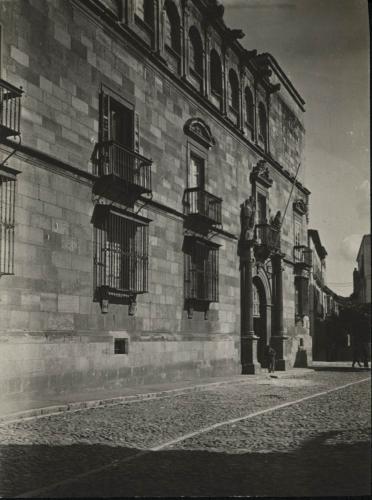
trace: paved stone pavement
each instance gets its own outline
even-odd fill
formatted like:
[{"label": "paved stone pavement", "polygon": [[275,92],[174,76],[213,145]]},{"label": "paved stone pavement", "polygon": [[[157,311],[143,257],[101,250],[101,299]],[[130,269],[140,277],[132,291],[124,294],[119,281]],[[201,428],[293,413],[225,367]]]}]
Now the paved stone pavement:
[{"label": "paved stone pavement", "polygon": [[370,495],[370,381],[356,384],[243,420],[233,422],[169,445],[157,451],[151,449],[191,432],[228,420],[239,418],[369,377],[367,372],[323,372],[319,371],[288,378],[263,378],[252,383],[213,387],[199,392],[42,417],[0,426],[0,496],[21,495],[42,497],[131,496],[226,496],[230,495],[287,496]]}]

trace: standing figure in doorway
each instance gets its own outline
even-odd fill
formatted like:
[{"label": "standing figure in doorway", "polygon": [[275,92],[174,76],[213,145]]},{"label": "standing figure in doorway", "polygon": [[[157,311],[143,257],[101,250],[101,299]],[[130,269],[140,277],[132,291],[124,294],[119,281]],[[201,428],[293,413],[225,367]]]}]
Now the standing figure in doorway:
[{"label": "standing figure in doorway", "polygon": [[268,372],[270,373],[274,373],[275,371],[275,364],[276,352],[271,346],[267,346],[266,350],[266,354],[268,365]]}]

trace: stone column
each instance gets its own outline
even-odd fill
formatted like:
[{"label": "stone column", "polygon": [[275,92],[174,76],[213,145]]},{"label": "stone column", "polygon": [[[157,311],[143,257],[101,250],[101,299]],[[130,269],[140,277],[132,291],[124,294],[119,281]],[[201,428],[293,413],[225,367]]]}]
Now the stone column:
[{"label": "stone column", "polygon": [[223,45],[221,54],[222,58],[221,62],[222,68],[222,95],[221,112],[223,115],[227,115],[228,105],[228,87],[227,78],[228,80],[227,71],[227,65],[228,67],[227,60],[228,56],[227,55],[227,49]]},{"label": "stone column", "polygon": [[266,146],[266,152],[269,153],[270,151],[270,105],[271,103],[270,98],[270,94],[267,95],[266,104],[267,119],[266,130],[267,137]]},{"label": "stone column", "polygon": [[242,133],[244,129],[243,125],[243,121],[242,112],[243,108],[242,89],[240,81],[239,84],[239,108],[237,122],[237,126],[240,130]]},{"label": "stone column", "polygon": [[255,335],[253,325],[253,282],[252,280],[254,260],[253,247],[253,240],[251,241],[241,241],[239,244],[240,268],[241,278],[241,352],[242,374],[254,374],[260,372],[260,366],[257,360],[257,345],[258,337]]},{"label": "stone column", "polygon": [[189,22],[189,7],[187,1],[184,1],[183,4],[182,20],[181,27],[181,41],[182,45],[181,52],[181,74],[183,78],[187,78],[189,69],[189,45],[188,32],[189,26],[188,28]]},{"label": "stone column", "polygon": [[254,110],[253,114],[254,122],[254,130],[253,139],[255,143],[257,143],[258,131],[257,132],[258,124],[258,120],[257,113],[258,115],[257,102],[257,85],[256,78],[254,82],[253,95],[253,102]]},{"label": "stone column", "polygon": [[282,274],[283,270],[282,265],[282,255],[278,253],[272,257],[272,260],[275,282],[274,311],[274,333],[271,338],[271,344],[276,352],[276,369],[279,371],[285,371],[287,363],[285,353],[285,342],[288,338],[285,333],[283,322],[283,279]]},{"label": "stone column", "polygon": [[210,96],[210,61],[211,39],[209,26],[205,22],[204,29],[204,66],[203,71],[204,69],[203,76],[203,94],[208,100]]},{"label": "stone column", "polygon": [[152,2],[153,14],[153,34],[152,38],[151,47],[155,52],[159,53],[159,39],[160,35],[159,16],[159,6],[157,1],[153,0],[148,0]]}]

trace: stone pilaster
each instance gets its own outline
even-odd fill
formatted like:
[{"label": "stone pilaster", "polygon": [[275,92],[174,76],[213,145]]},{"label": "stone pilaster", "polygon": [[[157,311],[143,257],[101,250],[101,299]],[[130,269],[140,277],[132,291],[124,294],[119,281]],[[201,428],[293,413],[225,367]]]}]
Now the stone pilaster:
[{"label": "stone pilaster", "polygon": [[223,115],[227,115],[228,105],[228,86],[227,79],[228,81],[227,61],[228,57],[227,54],[226,47],[223,46],[222,51],[222,55],[221,53],[222,58],[221,62],[222,66],[222,95],[221,112]]},{"label": "stone pilaster", "polygon": [[204,43],[204,68],[203,81],[203,94],[208,100],[210,96],[210,59],[211,41],[211,37],[210,30],[207,24],[205,22],[204,29],[204,34],[205,38]]},{"label": "stone pilaster", "polygon": [[253,251],[253,241],[241,241],[239,244],[240,268],[241,276],[241,352],[242,374],[254,374],[260,372],[260,366],[257,359],[257,344],[258,338],[255,334],[253,326],[253,283],[252,279],[253,275],[254,256]]},{"label": "stone pilaster", "polygon": [[182,57],[181,62],[181,75],[184,79],[188,77],[189,69],[189,38],[188,34],[189,26],[189,9],[188,2],[184,0],[183,5],[182,21],[181,30],[181,41],[182,45],[181,50]]}]

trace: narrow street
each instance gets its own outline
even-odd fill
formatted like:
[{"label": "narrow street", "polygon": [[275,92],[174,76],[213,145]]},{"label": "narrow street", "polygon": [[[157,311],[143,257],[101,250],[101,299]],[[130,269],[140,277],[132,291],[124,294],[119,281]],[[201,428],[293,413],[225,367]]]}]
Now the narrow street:
[{"label": "narrow street", "polygon": [[218,496],[241,495],[276,496],[348,495],[364,495],[370,493],[370,373],[351,371],[330,372],[309,370],[307,374],[261,378],[253,382],[225,385],[193,393],[41,417],[0,425],[1,496],[49,497],[158,496]]}]

